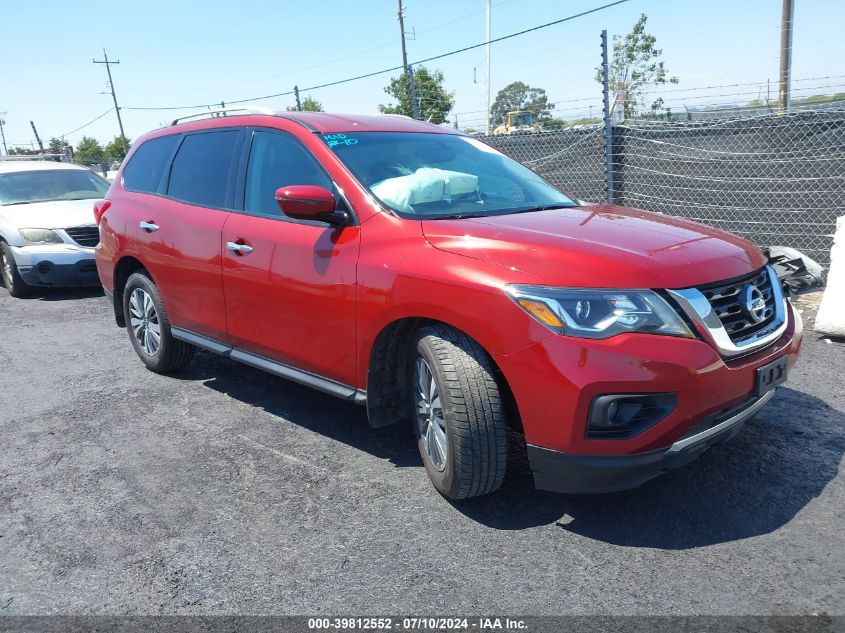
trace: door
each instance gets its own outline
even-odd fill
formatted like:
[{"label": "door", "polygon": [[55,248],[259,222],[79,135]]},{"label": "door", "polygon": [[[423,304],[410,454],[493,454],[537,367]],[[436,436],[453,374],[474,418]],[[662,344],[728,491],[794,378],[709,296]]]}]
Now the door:
[{"label": "door", "polygon": [[323,222],[294,220],[282,214],[275,200],[275,190],[286,185],[318,185],[333,190],[332,180],[310,152],[294,136],[281,132],[255,130],[252,137],[244,182],[244,213],[231,214],[223,229],[223,278],[230,344],[258,355],[350,385],[355,385],[355,289],[360,230],[358,226],[337,228]]},{"label": "door", "polygon": [[164,196],[150,197],[138,216],[137,234],[141,258],[156,282],[172,325],[222,341],[226,340],[226,315],[222,284],[221,233],[233,201],[236,163],[242,145],[244,132],[239,129],[224,129],[185,135],[160,189]]}]

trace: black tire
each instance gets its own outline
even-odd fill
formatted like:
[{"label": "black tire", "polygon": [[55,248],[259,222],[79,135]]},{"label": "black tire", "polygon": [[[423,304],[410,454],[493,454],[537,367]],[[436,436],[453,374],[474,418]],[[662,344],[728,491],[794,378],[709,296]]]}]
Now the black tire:
[{"label": "black tire", "polygon": [[[127,281],[123,295],[123,308],[127,330],[134,349],[147,368],[157,373],[166,373],[180,369],[192,359],[195,350],[194,346],[176,339],[172,335],[170,323],[166,312],[155,284],[145,271],[139,271],[132,274]],[[148,323],[159,327],[158,345],[154,350],[145,348],[144,335],[146,325],[141,325],[140,336],[135,334],[138,320],[135,316],[138,312],[133,312],[134,306],[130,305],[136,289],[143,292],[150,300],[154,309],[154,319],[148,317]],[[142,315],[151,313],[141,309]],[[140,293],[135,298],[144,295]]]},{"label": "black tire", "polygon": [[[490,358],[476,342],[461,332],[445,325],[435,325],[423,328],[417,332],[413,342],[409,375],[412,411],[419,450],[429,476],[436,489],[447,498],[458,500],[488,494],[501,486],[507,466],[507,444],[506,417]],[[442,416],[439,423],[445,423],[445,435],[448,440],[447,455],[438,468],[427,449],[422,427],[426,424],[419,421],[419,399],[422,390],[419,386],[418,359],[423,359],[430,369],[438,388],[442,407]]]},{"label": "black tire", "polygon": [[17,268],[11,248],[5,241],[0,241],[0,275],[4,285],[11,296],[16,298],[25,297],[32,291],[32,287],[25,283],[20,274]]}]

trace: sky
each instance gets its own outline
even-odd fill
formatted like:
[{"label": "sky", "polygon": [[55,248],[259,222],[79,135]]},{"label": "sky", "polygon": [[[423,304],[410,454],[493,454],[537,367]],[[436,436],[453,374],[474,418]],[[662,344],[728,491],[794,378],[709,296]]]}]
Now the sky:
[{"label": "sky", "polygon": [[[104,65],[91,62],[104,56],[121,61],[111,69],[127,137],[132,139],[177,117],[207,108],[189,107],[183,110],[135,109],[194,106],[288,92],[298,85],[302,96],[312,95],[330,112],[374,114],[379,104],[391,102],[383,88],[398,71],[322,89],[306,88],[400,65],[401,52],[396,0],[257,0],[188,2],[179,0],[114,1],[62,0],[2,0],[0,35],[0,115],[5,121],[6,145],[30,147],[35,141],[29,122],[34,121],[42,140],[60,136],[74,145],[86,134],[106,143],[119,133]],[[600,31],[625,35],[642,12],[648,16],[648,31],[657,37],[667,68],[680,82],[657,92],[674,111],[698,105],[741,103],[766,96],[768,79],[776,100],[782,0],[700,0],[694,1],[629,0],[623,4],[491,45],[491,95],[515,80],[545,89],[558,117],[571,119],[601,112],[601,87],[593,78],[600,59]],[[845,3],[840,0],[795,0],[793,47],[793,96],[845,92],[845,53],[841,46],[841,26],[845,21]],[[405,0],[408,57],[411,62],[485,41],[485,0]],[[455,95],[452,119],[462,128],[484,128],[486,101],[485,46],[427,64],[444,72],[446,88]],[[598,7],[613,0],[492,0],[492,37],[499,37]],[[258,100],[250,103],[278,110],[294,104],[293,95]]]}]

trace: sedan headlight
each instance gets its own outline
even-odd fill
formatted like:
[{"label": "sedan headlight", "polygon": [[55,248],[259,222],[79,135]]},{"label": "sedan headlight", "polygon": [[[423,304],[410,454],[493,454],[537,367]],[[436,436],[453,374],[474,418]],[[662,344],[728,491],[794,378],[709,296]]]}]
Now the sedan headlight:
[{"label": "sedan headlight", "polygon": [[63,241],[57,233],[51,230],[35,228],[26,228],[18,230],[25,243],[32,245],[55,244],[63,243]]},{"label": "sedan headlight", "polygon": [[528,285],[508,285],[506,290],[513,300],[530,315],[553,332],[580,338],[603,339],[627,332],[632,332],[689,337],[694,336],[680,316],[661,296],[650,290],[629,290],[562,288]]}]

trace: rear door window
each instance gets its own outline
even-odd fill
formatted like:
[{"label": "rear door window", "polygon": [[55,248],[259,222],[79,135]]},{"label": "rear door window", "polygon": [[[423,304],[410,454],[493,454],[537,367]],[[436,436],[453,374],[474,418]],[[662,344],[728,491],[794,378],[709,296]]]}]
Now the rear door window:
[{"label": "rear door window", "polygon": [[216,208],[231,208],[230,184],[232,180],[233,164],[239,149],[242,135],[241,130],[222,130],[187,135],[181,145],[173,162],[169,180],[168,195],[176,199],[195,205]]},{"label": "rear door window", "polygon": [[123,172],[123,178],[124,186],[127,190],[148,193],[156,192],[162,175],[166,167],[170,157],[181,135],[170,135],[149,140],[143,143],[133,155]]}]

